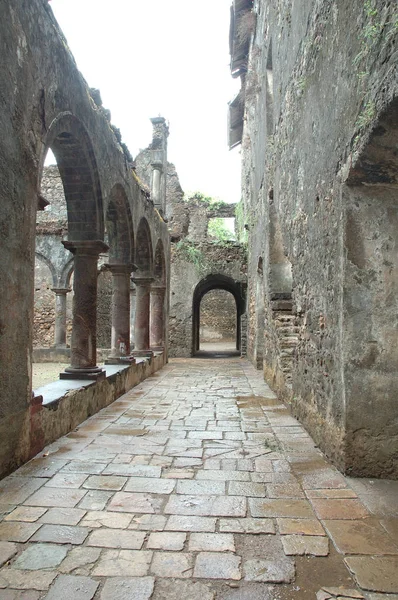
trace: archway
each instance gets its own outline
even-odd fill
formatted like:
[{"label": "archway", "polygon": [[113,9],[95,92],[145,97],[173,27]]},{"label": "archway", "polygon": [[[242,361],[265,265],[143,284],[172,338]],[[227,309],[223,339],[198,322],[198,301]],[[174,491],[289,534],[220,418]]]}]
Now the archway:
[{"label": "archway", "polygon": [[396,99],[380,117],[366,145],[350,173],[342,192],[345,216],[344,251],[344,276],[342,298],[341,346],[344,350],[342,355],[345,392],[344,412],[346,449],[346,470],[358,476],[369,477],[398,477],[397,451],[398,443],[398,319],[398,153],[398,99]]},{"label": "archway", "polygon": [[[94,151],[88,134],[82,123],[70,113],[63,113],[52,122],[44,143],[41,163],[43,167],[46,153],[50,148],[56,159],[65,197],[67,216],[67,239],[62,242],[65,248],[74,255],[74,293],[73,322],[71,346],[71,365],[61,374],[61,378],[95,378],[104,376],[104,372],[96,366],[96,319],[97,297],[97,265],[99,254],[106,251],[107,247],[104,243],[104,223],[102,197],[97,166]],[[38,177],[42,177],[42,168]]]},{"label": "archway", "polygon": [[236,324],[235,331],[235,344],[234,346],[235,352],[240,350],[241,342],[241,330],[240,321],[245,309],[245,304],[244,293],[242,288],[242,284],[225,275],[218,274],[213,274],[207,276],[199,282],[194,291],[193,298],[193,325],[192,348],[192,354],[195,355],[200,351],[200,334],[201,312],[201,302],[205,295],[214,290],[223,290],[232,294],[235,305]]},{"label": "archway", "polygon": [[134,256],[135,270],[133,281],[135,285],[136,299],[135,326],[135,354],[145,355],[150,350],[150,287],[153,281],[153,250],[150,229],[147,221],[143,216],[139,223],[136,236],[136,244]]}]

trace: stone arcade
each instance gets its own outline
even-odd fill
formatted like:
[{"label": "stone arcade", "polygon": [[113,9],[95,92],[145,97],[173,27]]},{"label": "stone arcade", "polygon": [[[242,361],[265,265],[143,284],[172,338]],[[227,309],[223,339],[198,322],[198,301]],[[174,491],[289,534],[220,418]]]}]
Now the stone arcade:
[{"label": "stone arcade", "polygon": [[[34,0],[30,2],[1,2],[0,11],[2,49],[1,70],[0,215],[3,257],[0,267],[1,294],[0,299],[0,440],[0,474],[7,473],[36,453],[50,440],[68,431],[92,413],[113,400],[140,379],[162,366],[167,359],[167,323],[169,272],[169,235],[162,217],[165,209],[165,196],[161,165],[166,158],[166,148],[153,140],[154,167],[152,200],[134,172],[131,157],[118,132],[110,123],[109,111],[103,109],[98,91],[89,89],[77,67],[47,1]],[[70,364],[60,376],[73,379],[80,395],[71,403],[69,398],[52,410],[38,398],[31,399],[33,288],[36,210],[43,209],[47,202],[41,187],[43,165],[48,148],[56,157],[67,206],[64,226],[67,236],[62,247],[58,230],[54,232],[55,242],[39,234],[36,251],[51,267],[53,278],[53,292],[56,296],[55,345],[62,349],[65,345],[65,323],[66,299],[72,269],[74,296]],[[133,273],[137,292],[136,331],[136,354],[148,357],[129,369],[113,370],[114,375],[104,381],[105,370],[97,365],[96,342],[97,274],[98,259],[106,254],[112,280],[112,335],[111,362],[118,362],[120,352],[130,354],[130,278]],[[165,127],[164,118],[153,119],[155,132]],[[153,325],[150,333],[150,303],[153,303]],[[150,335],[158,352],[154,357],[150,347]]]}]

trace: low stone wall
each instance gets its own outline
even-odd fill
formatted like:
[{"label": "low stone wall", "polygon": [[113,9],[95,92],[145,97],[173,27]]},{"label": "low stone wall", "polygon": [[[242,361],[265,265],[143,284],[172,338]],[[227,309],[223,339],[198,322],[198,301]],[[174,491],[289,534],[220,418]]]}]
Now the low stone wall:
[{"label": "low stone wall", "polygon": [[115,400],[164,366],[166,362],[165,353],[159,353],[151,358],[122,369],[109,376],[105,380],[98,382],[82,382],[82,386],[75,390],[69,390],[62,396],[51,402],[43,403],[43,396],[33,397],[29,408],[30,438],[29,459],[41,451],[44,447],[70,432],[77,426],[88,418],[115,401]]}]

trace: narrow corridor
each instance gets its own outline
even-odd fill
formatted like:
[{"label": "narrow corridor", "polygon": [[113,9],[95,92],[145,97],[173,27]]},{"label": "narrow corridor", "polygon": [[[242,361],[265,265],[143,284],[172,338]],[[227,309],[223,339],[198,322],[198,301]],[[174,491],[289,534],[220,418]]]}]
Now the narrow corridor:
[{"label": "narrow corridor", "polygon": [[0,600],[150,600],[326,600],[331,598],[398,599],[398,482],[374,482],[345,478],[327,462],[305,431],[263,382],[262,374],[241,358],[222,360],[178,359],[46,449],[42,454],[0,483]]}]

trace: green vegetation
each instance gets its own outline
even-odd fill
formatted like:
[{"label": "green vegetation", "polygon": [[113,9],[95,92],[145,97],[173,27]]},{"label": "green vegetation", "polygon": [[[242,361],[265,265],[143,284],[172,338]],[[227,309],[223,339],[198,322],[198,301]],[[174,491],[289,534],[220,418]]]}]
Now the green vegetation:
[{"label": "green vegetation", "polygon": [[215,199],[211,197],[207,196],[201,192],[196,191],[196,192],[186,194],[184,198],[185,202],[193,201],[197,201],[201,202],[205,204],[210,208],[216,209],[228,206],[228,203],[221,200]]},{"label": "green vegetation", "polygon": [[206,263],[205,258],[201,250],[197,246],[196,244],[186,239],[184,239],[179,241],[176,245],[176,253],[183,259],[193,264],[200,270],[204,269]]},{"label": "green vegetation", "polygon": [[225,225],[224,218],[213,218],[209,220],[208,229],[208,234],[210,238],[214,239],[214,241],[221,242],[236,241],[236,237],[234,233],[229,229]]}]

